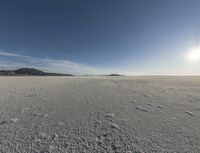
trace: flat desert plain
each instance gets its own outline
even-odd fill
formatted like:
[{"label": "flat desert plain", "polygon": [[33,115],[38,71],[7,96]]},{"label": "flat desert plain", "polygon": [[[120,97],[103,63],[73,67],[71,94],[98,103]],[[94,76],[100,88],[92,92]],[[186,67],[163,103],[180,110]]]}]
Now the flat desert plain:
[{"label": "flat desert plain", "polygon": [[171,77],[165,76],[161,77],[157,76],[129,77],[105,77],[107,76],[95,77],[0,77],[0,152],[3,153],[114,153],[200,153],[200,77]]}]

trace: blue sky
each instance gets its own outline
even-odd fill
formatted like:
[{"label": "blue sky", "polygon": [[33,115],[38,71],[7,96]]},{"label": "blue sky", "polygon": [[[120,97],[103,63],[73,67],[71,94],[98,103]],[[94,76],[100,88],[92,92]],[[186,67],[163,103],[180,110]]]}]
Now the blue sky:
[{"label": "blue sky", "polygon": [[32,67],[39,68],[46,71],[79,74],[103,74],[107,73],[140,74],[200,74],[200,63],[199,58],[194,61],[184,58],[187,52],[191,52],[192,48],[199,48],[200,42],[200,0],[168,0],[164,1],[158,0],[73,0],[17,0],[2,0],[0,7],[0,69],[13,69],[21,67]]}]

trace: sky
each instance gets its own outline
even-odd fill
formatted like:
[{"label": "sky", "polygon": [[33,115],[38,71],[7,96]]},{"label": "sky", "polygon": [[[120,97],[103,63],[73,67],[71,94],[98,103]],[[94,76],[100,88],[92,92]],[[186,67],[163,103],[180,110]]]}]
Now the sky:
[{"label": "sky", "polygon": [[1,0],[0,9],[0,69],[14,69],[24,67],[31,67],[50,72],[68,73],[84,75],[89,74],[102,74],[117,73],[131,75],[200,75],[200,0],[167,0],[163,1],[159,0],[58,0]]}]

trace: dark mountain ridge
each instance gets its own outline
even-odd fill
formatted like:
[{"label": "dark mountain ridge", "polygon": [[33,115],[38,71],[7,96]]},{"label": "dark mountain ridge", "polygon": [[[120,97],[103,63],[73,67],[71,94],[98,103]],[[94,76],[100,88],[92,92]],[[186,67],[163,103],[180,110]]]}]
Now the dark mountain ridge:
[{"label": "dark mountain ridge", "polygon": [[73,76],[72,74],[68,74],[52,73],[44,72],[37,69],[31,68],[20,68],[22,69],[12,70],[0,70],[0,76]]}]

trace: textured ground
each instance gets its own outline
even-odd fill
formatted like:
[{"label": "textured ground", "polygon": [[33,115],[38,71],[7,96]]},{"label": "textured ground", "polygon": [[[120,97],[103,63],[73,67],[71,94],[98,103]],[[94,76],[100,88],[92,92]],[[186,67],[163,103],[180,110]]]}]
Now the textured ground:
[{"label": "textured ground", "polygon": [[65,153],[97,153],[95,152],[104,153],[109,152],[124,153],[200,153],[200,77],[0,77],[0,153]]}]

